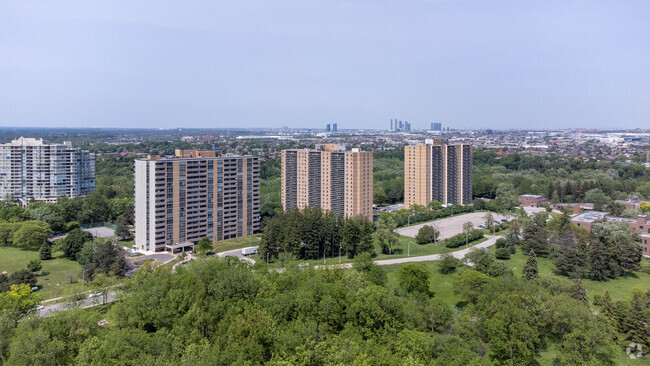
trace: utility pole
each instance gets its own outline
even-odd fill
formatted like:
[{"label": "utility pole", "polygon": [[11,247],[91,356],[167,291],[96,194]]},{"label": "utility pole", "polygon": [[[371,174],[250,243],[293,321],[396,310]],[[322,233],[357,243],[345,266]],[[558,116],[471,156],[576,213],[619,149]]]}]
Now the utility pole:
[{"label": "utility pole", "polygon": [[267,267],[269,264],[269,253],[267,250]]},{"label": "utility pole", "polygon": [[339,246],[339,263],[341,263],[341,246]]}]

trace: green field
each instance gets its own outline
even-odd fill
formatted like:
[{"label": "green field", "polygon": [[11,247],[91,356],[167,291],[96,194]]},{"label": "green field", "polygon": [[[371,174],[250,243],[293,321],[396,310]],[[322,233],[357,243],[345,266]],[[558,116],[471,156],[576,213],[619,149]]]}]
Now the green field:
[{"label": "green field", "polygon": [[[43,275],[37,277],[37,285],[41,288],[39,292],[43,297],[44,300],[47,299],[70,295],[83,289],[81,285],[81,266],[76,262],[63,257],[63,252],[54,252],[52,260],[41,261],[43,267],[41,271]],[[23,250],[15,247],[0,247],[0,272],[5,271],[11,273],[21,269],[25,269],[28,262],[39,258],[38,251]],[[66,278],[67,274],[73,274],[73,284],[70,284],[70,279]]]},{"label": "green field", "polygon": [[[608,290],[613,300],[620,300],[630,295],[632,290],[635,288],[646,290],[650,287],[650,274],[643,271],[638,271],[628,276],[606,281],[594,281],[587,279],[582,279],[587,292],[588,297],[593,301],[594,295],[603,295]],[[555,275],[553,271],[555,267],[551,259],[537,257],[538,267],[540,275],[554,276],[570,283],[572,281],[567,277]],[[510,268],[516,268],[514,272],[516,276],[521,276],[523,266],[527,258],[518,247],[517,253],[512,256],[510,260],[505,260],[504,263],[508,264]],[[641,264],[643,268],[650,268],[650,260],[643,258]],[[493,252],[497,249],[491,246],[488,251]]]},{"label": "green field", "polygon": [[[448,248],[444,245],[432,243],[423,245],[417,244],[415,238],[411,238],[406,236],[399,236],[400,245],[393,249],[393,254],[385,254],[381,253],[381,247],[374,232],[373,236],[375,252],[374,260],[378,260],[404,258],[408,257],[409,252],[411,257],[448,253],[466,248],[464,246],[457,248]],[[327,258],[327,264],[339,264],[338,250],[336,250],[333,256],[328,253]],[[311,265],[320,265],[324,264],[323,258],[315,259],[300,260],[301,263],[308,263]],[[343,250],[340,263],[351,263],[354,259],[347,259]],[[482,238],[469,243],[469,247],[484,242],[488,238]],[[260,258],[258,254],[250,257],[257,261],[266,261],[266,258]],[[269,265],[274,268],[280,267],[272,258]]]},{"label": "green field", "polygon": [[214,250],[217,253],[237,249],[254,246],[258,246],[262,234],[255,234],[257,235],[246,236],[217,242],[213,244]]}]

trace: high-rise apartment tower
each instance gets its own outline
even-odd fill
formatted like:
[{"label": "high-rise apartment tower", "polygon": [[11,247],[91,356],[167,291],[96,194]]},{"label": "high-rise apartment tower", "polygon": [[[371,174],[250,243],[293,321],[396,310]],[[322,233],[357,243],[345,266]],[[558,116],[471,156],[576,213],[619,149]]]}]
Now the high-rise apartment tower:
[{"label": "high-rise apartment tower", "polygon": [[259,231],[259,158],[254,156],[219,156],[213,151],[177,150],[174,158],[160,158],[152,155],[147,159],[136,159],[135,164],[135,246],[137,250],[145,252],[173,251],[191,247],[204,237],[209,237],[214,242],[253,234]]},{"label": "high-rise apartment tower", "polygon": [[61,144],[49,144],[41,139],[21,137],[9,143],[0,144],[0,198],[4,199],[9,196],[24,205],[33,200],[54,203],[62,196],[73,197],[82,196],[91,193],[95,190],[95,154],[89,153],[78,148],[73,148],[71,142],[65,142]]},{"label": "high-rise apartment tower", "polygon": [[344,146],[334,144],[316,145],[316,149],[291,149],[282,151],[282,204],[285,211],[305,207],[320,207],[348,217],[362,216],[372,221],[373,181],[373,161],[372,152],[363,152],[358,149],[346,151]]},{"label": "high-rise apartment tower", "polygon": [[426,140],[425,144],[410,145],[405,147],[405,185],[404,189],[405,201],[405,208],[409,208],[412,204],[427,205],[435,199],[443,204],[469,204],[472,199],[472,147],[468,144],[449,144],[443,140]]}]

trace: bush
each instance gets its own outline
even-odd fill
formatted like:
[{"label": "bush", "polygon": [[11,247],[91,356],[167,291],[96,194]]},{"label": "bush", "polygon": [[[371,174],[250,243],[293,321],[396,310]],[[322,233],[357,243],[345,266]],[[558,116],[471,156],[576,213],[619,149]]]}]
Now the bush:
[{"label": "bush", "polygon": [[34,273],[38,272],[42,269],[42,265],[40,260],[36,259],[35,260],[31,260],[27,265],[27,269],[31,272]]},{"label": "bush", "polygon": [[495,255],[497,259],[508,260],[511,258],[511,253],[509,249],[505,248],[500,248],[496,250]]},{"label": "bush", "polygon": [[463,233],[458,234],[450,238],[444,240],[445,246],[449,248],[456,248],[466,244],[466,242],[471,242],[483,238],[484,234],[483,230],[477,229],[471,231],[467,234]]},{"label": "bush", "polygon": [[45,241],[42,245],[39,251],[39,258],[42,260],[48,260],[52,258],[52,249],[51,244],[47,241]]},{"label": "bush", "polygon": [[430,243],[435,242],[439,235],[439,231],[432,227],[433,226],[425,225],[420,228],[416,237],[416,240],[418,244],[426,244]]},{"label": "bush", "polygon": [[496,242],[496,248],[498,249],[507,247],[506,246],[507,241],[503,238],[498,238]]},{"label": "bush", "polygon": [[442,257],[439,264],[440,268],[439,271],[443,274],[448,274],[454,272],[456,268],[457,268],[461,266],[461,261],[450,254],[446,252]]}]

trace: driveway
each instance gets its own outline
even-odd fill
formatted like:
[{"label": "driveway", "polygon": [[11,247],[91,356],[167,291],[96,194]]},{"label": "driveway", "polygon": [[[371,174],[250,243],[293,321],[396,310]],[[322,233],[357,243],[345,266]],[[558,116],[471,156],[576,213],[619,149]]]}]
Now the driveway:
[{"label": "driveway", "polygon": [[[63,311],[68,310],[73,308],[72,304],[68,302],[63,302],[45,306],[39,312],[39,316],[45,316],[49,315],[54,312],[59,311]],[[99,305],[102,305],[102,296],[98,296],[100,297],[87,298],[81,301],[79,305],[80,308],[87,308]],[[116,292],[112,291],[107,293],[107,304],[116,300]]]},{"label": "driveway", "polygon": [[[436,220],[412,226],[401,228],[394,230],[401,235],[415,238],[420,228],[426,225],[432,226],[440,231],[440,239],[446,239],[462,232],[462,227],[465,222],[472,222],[475,229],[480,225],[485,223],[484,217],[487,212],[475,212],[447,218],[445,218]],[[499,221],[506,217],[500,214],[492,213],[494,220]]]},{"label": "driveway", "polygon": [[163,264],[175,259],[177,255],[166,253],[157,253],[155,254],[145,255],[134,257],[126,257],[127,264],[129,268],[126,273],[127,277],[131,275],[141,266],[136,264],[136,262],[144,261],[149,259],[153,259],[155,263],[156,262]]}]

